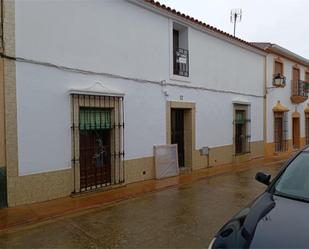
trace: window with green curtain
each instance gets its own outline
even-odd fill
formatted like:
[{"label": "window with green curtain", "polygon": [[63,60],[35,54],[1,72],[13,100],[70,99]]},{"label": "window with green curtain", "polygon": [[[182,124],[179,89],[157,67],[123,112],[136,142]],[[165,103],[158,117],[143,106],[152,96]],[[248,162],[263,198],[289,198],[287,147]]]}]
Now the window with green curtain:
[{"label": "window with green curtain", "polygon": [[80,126],[80,130],[91,130],[110,129],[111,127],[111,114],[110,110],[106,109],[96,108],[81,108],[80,111],[79,122]]},{"label": "window with green curtain", "polygon": [[245,113],[241,111],[236,111],[235,123],[238,124],[244,124],[245,122],[245,115],[244,115]]}]

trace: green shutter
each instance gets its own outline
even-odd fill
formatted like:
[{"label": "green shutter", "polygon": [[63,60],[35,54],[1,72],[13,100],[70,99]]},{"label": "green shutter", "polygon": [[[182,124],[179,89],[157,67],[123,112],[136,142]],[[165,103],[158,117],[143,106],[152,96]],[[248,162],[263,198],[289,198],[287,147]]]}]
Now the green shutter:
[{"label": "green shutter", "polygon": [[84,108],[80,110],[80,130],[91,130],[110,129],[111,127],[111,115],[110,110],[92,108],[86,109],[84,109]]}]

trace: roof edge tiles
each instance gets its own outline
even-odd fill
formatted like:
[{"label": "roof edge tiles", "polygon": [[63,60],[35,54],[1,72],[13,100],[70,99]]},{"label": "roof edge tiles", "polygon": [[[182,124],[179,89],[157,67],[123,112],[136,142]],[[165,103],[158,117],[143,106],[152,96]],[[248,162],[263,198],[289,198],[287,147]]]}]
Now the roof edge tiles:
[{"label": "roof edge tiles", "polygon": [[273,53],[287,58],[288,59],[300,64],[305,65],[303,66],[309,67],[309,60],[291,51],[276,44],[275,44],[268,42],[251,42],[255,45],[258,46],[268,53]]},{"label": "roof edge tiles", "polygon": [[151,6],[154,7],[162,12],[162,11],[167,13],[168,14],[176,16],[174,17],[179,17],[196,25],[197,25],[206,30],[214,32],[226,38],[228,38],[241,44],[243,44],[265,54],[265,50],[257,46],[252,43],[239,38],[221,30],[217,29],[217,28],[203,22],[190,16],[180,12],[165,5],[160,3],[159,1],[149,0],[137,0],[138,3],[142,2],[146,3]]}]

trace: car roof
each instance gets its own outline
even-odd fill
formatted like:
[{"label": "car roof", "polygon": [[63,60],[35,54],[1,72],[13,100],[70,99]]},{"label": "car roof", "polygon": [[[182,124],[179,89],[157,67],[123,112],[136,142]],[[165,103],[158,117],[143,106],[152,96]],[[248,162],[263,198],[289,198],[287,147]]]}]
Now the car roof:
[{"label": "car roof", "polygon": [[305,152],[309,152],[309,146],[307,146],[301,151]]}]

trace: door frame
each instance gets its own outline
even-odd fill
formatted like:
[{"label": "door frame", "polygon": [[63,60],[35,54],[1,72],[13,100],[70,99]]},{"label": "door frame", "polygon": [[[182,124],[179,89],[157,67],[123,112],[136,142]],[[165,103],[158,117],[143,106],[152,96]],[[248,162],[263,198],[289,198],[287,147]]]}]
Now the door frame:
[{"label": "door frame", "polygon": [[166,104],[166,144],[171,144],[171,109],[184,109],[184,151],[185,165],[184,169],[193,169],[195,165],[195,157],[196,139],[195,141],[196,133],[195,118],[196,104],[192,102],[183,102],[171,101],[167,101]]},{"label": "door frame", "polygon": [[251,143],[251,139],[248,138],[246,138],[245,143],[245,149],[243,153],[236,153],[236,123],[235,125],[236,117],[236,112],[239,111],[244,111],[245,113],[245,120],[246,118],[245,127],[245,136],[246,136],[250,135],[250,138],[251,138],[251,123],[250,125],[251,119],[251,104],[247,103],[233,103],[233,124],[232,122],[233,128],[233,156],[238,158],[241,157],[246,156],[251,154],[251,147],[250,149]]}]

